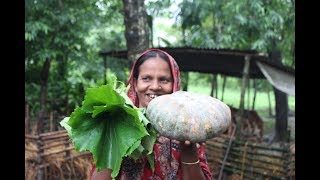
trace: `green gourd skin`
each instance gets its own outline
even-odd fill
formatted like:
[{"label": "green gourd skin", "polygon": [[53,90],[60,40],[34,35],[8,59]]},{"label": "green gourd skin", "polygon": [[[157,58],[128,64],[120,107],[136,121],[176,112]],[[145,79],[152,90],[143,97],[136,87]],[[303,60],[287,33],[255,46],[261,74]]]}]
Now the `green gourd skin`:
[{"label": "green gourd skin", "polygon": [[213,138],[226,131],[231,122],[231,113],[230,109],[226,104],[219,100],[210,96],[184,91],[178,91],[171,94],[168,94],[157,97],[148,104],[146,111],[146,115],[153,127],[157,130],[160,135],[181,141],[185,141],[188,140],[192,142],[204,142],[205,140]]}]

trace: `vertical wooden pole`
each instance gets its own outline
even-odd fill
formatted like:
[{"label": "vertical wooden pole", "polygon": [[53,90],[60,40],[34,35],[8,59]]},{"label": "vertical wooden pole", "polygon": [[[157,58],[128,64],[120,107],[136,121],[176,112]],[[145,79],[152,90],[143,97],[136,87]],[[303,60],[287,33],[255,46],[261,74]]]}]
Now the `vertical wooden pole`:
[{"label": "vertical wooden pole", "polygon": [[53,113],[51,110],[50,115],[50,132],[52,132],[54,128],[53,127]]},{"label": "vertical wooden pole", "polygon": [[211,89],[210,96],[215,97],[214,95],[216,90],[216,75],[214,74],[212,74]]},{"label": "vertical wooden pole", "polygon": [[240,105],[239,109],[238,116],[235,117],[240,117],[240,119],[237,119],[237,137],[241,137],[241,129],[242,123],[241,123],[243,120],[244,104],[245,90],[247,86],[248,78],[249,74],[250,60],[250,56],[245,56],[245,60],[244,64],[242,80],[241,92],[240,101]]},{"label": "vertical wooden pole", "polygon": [[253,79],[253,86],[254,92],[252,106],[252,112],[255,108],[255,103],[257,90],[256,83],[256,79]]},{"label": "vertical wooden pole", "polygon": [[243,114],[244,106],[245,88],[246,90],[248,80],[249,72],[250,62],[250,58],[249,56],[245,56],[245,60],[243,72],[242,81],[241,91],[240,104],[239,111],[240,109],[240,114]]},{"label": "vertical wooden pole", "polygon": [[218,98],[218,74],[216,74],[215,77],[215,97]]},{"label": "vertical wooden pole", "polygon": [[251,90],[250,92],[251,88],[250,90],[250,84],[251,80],[250,82],[250,76],[248,76],[247,86],[246,86],[248,91],[247,92],[247,108],[249,111],[250,107],[250,96]]},{"label": "vertical wooden pole", "polygon": [[223,75],[223,83],[222,92],[222,96],[221,101],[223,101],[224,97],[224,93],[226,81],[226,75]]},{"label": "vertical wooden pole", "polygon": [[25,133],[28,134],[29,134],[30,121],[29,106],[27,103],[25,106]]},{"label": "vertical wooden pole", "polygon": [[211,85],[211,87],[210,96],[213,97],[214,91],[214,74],[212,74]]},{"label": "vertical wooden pole", "polygon": [[42,161],[43,147],[42,149],[43,142],[41,137],[39,133],[39,135],[37,141],[37,147],[38,151],[37,160],[37,168],[38,166],[37,172],[38,170],[37,176],[37,180],[43,180],[44,178],[44,172],[43,168],[40,168],[41,164],[42,166]]}]

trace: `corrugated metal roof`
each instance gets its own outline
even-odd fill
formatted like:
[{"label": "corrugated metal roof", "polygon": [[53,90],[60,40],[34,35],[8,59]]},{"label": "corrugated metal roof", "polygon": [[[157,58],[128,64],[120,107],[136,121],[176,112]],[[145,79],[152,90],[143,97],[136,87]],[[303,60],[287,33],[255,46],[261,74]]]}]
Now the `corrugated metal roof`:
[{"label": "corrugated metal roof", "polygon": [[[238,77],[242,77],[245,57],[248,56],[250,57],[250,61],[249,78],[266,78],[260,69],[257,65],[256,61],[261,61],[270,66],[280,70],[280,71],[284,71],[294,76],[294,70],[288,67],[269,61],[267,56],[263,54],[253,50],[245,50],[223,49],[213,49],[186,47],[162,47],[158,48],[167,52],[174,57],[178,64],[181,71],[192,71],[205,73],[220,74],[228,76]],[[127,50],[115,50],[113,51],[102,51],[99,55],[127,59]]]}]

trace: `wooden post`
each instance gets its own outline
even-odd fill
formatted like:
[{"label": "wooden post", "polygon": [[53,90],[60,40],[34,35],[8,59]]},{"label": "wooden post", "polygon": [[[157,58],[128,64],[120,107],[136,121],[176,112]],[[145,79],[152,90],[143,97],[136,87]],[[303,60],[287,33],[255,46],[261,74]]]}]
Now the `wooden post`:
[{"label": "wooden post", "polygon": [[238,115],[239,119],[235,120],[237,121],[237,137],[241,137],[241,129],[242,123],[241,123],[243,120],[244,104],[245,90],[247,86],[248,78],[249,74],[250,60],[250,56],[246,55],[248,56],[245,56],[245,60],[244,64],[242,80],[241,92],[240,101],[240,105]]},{"label": "wooden post", "polygon": [[[66,149],[70,148],[69,147],[70,142],[69,144],[68,141],[69,143],[69,139],[66,139],[65,148]],[[65,153],[66,151],[66,158],[69,158],[70,156],[70,150],[66,150]]]},{"label": "wooden post", "polygon": [[255,108],[255,103],[257,90],[256,83],[256,79],[253,79],[253,86],[254,92],[252,106],[252,112]]},{"label": "wooden post", "polygon": [[44,171],[42,167],[41,169],[42,161],[43,147],[42,149],[43,142],[41,137],[39,134],[37,141],[38,154],[37,155],[37,172],[38,170],[37,176],[37,180],[43,180],[44,178]]},{"label": "wooden post", "polygon": [[224,93],[226,81],[226,75],[223,75],[223,83],[222,92],[222,96],[221,101],[223,101],[224,97]]},{"label": "wooden post", "polygon": [[29,106],[27,103],[25,106],[25,133],[28,134],[29,134],[30,121]]},{"label": "wooden post", "polygon": [[53,127],[53,113],[51,110],[50,115],[50,132],[52,132],[54,128]]},{"label": "wooden post", "polygon": [[216,74],[215,77],[215,98],[218,98],[218,74]]},{"label": "wooden post", "polygon": [[[214,97],[216,97],[217,93],[214,92],[217,91],[217,82],[216,84],[217,80],[216,76],[218,75],[212,74],[211,89],[210,96]],[[214,95],[215,93],[215,96]]]}]

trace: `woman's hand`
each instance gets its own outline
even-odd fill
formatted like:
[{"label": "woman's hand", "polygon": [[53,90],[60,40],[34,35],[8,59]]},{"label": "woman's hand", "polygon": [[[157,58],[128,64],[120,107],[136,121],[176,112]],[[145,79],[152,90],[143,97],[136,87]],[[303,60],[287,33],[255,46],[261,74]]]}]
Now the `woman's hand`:
[{"label": "woman's hand", "polygon": [[201,145],[205,145],[205,143],[203,142],[197,143],[193,143],[187,140],[185,141],[180,141],[179,144],[181,155],[181,161],[186,162],[194,162],[198,161],[198,150],[200,147],[200,143]]},{"label": "woman's hand", "polygon": [[205,143],[203,142],[197,143],[193,143],[187,140],[188,141],[180,142],[182,141],[179,142],[180,152],[180,158],[183,175],[183,179],[189,180],[198,179],[205,179],[205,177],[203,173],[200,165],[198,151],[200,147],[200,143],[201,145],[205,145]]},{"label": "woman's hand", "polygon": [[101,170],[100,172],[97,172],[96,169],[95,169],[92,175],[91,180],[112,180],[111,176],[112,170],[110,169]]}]

